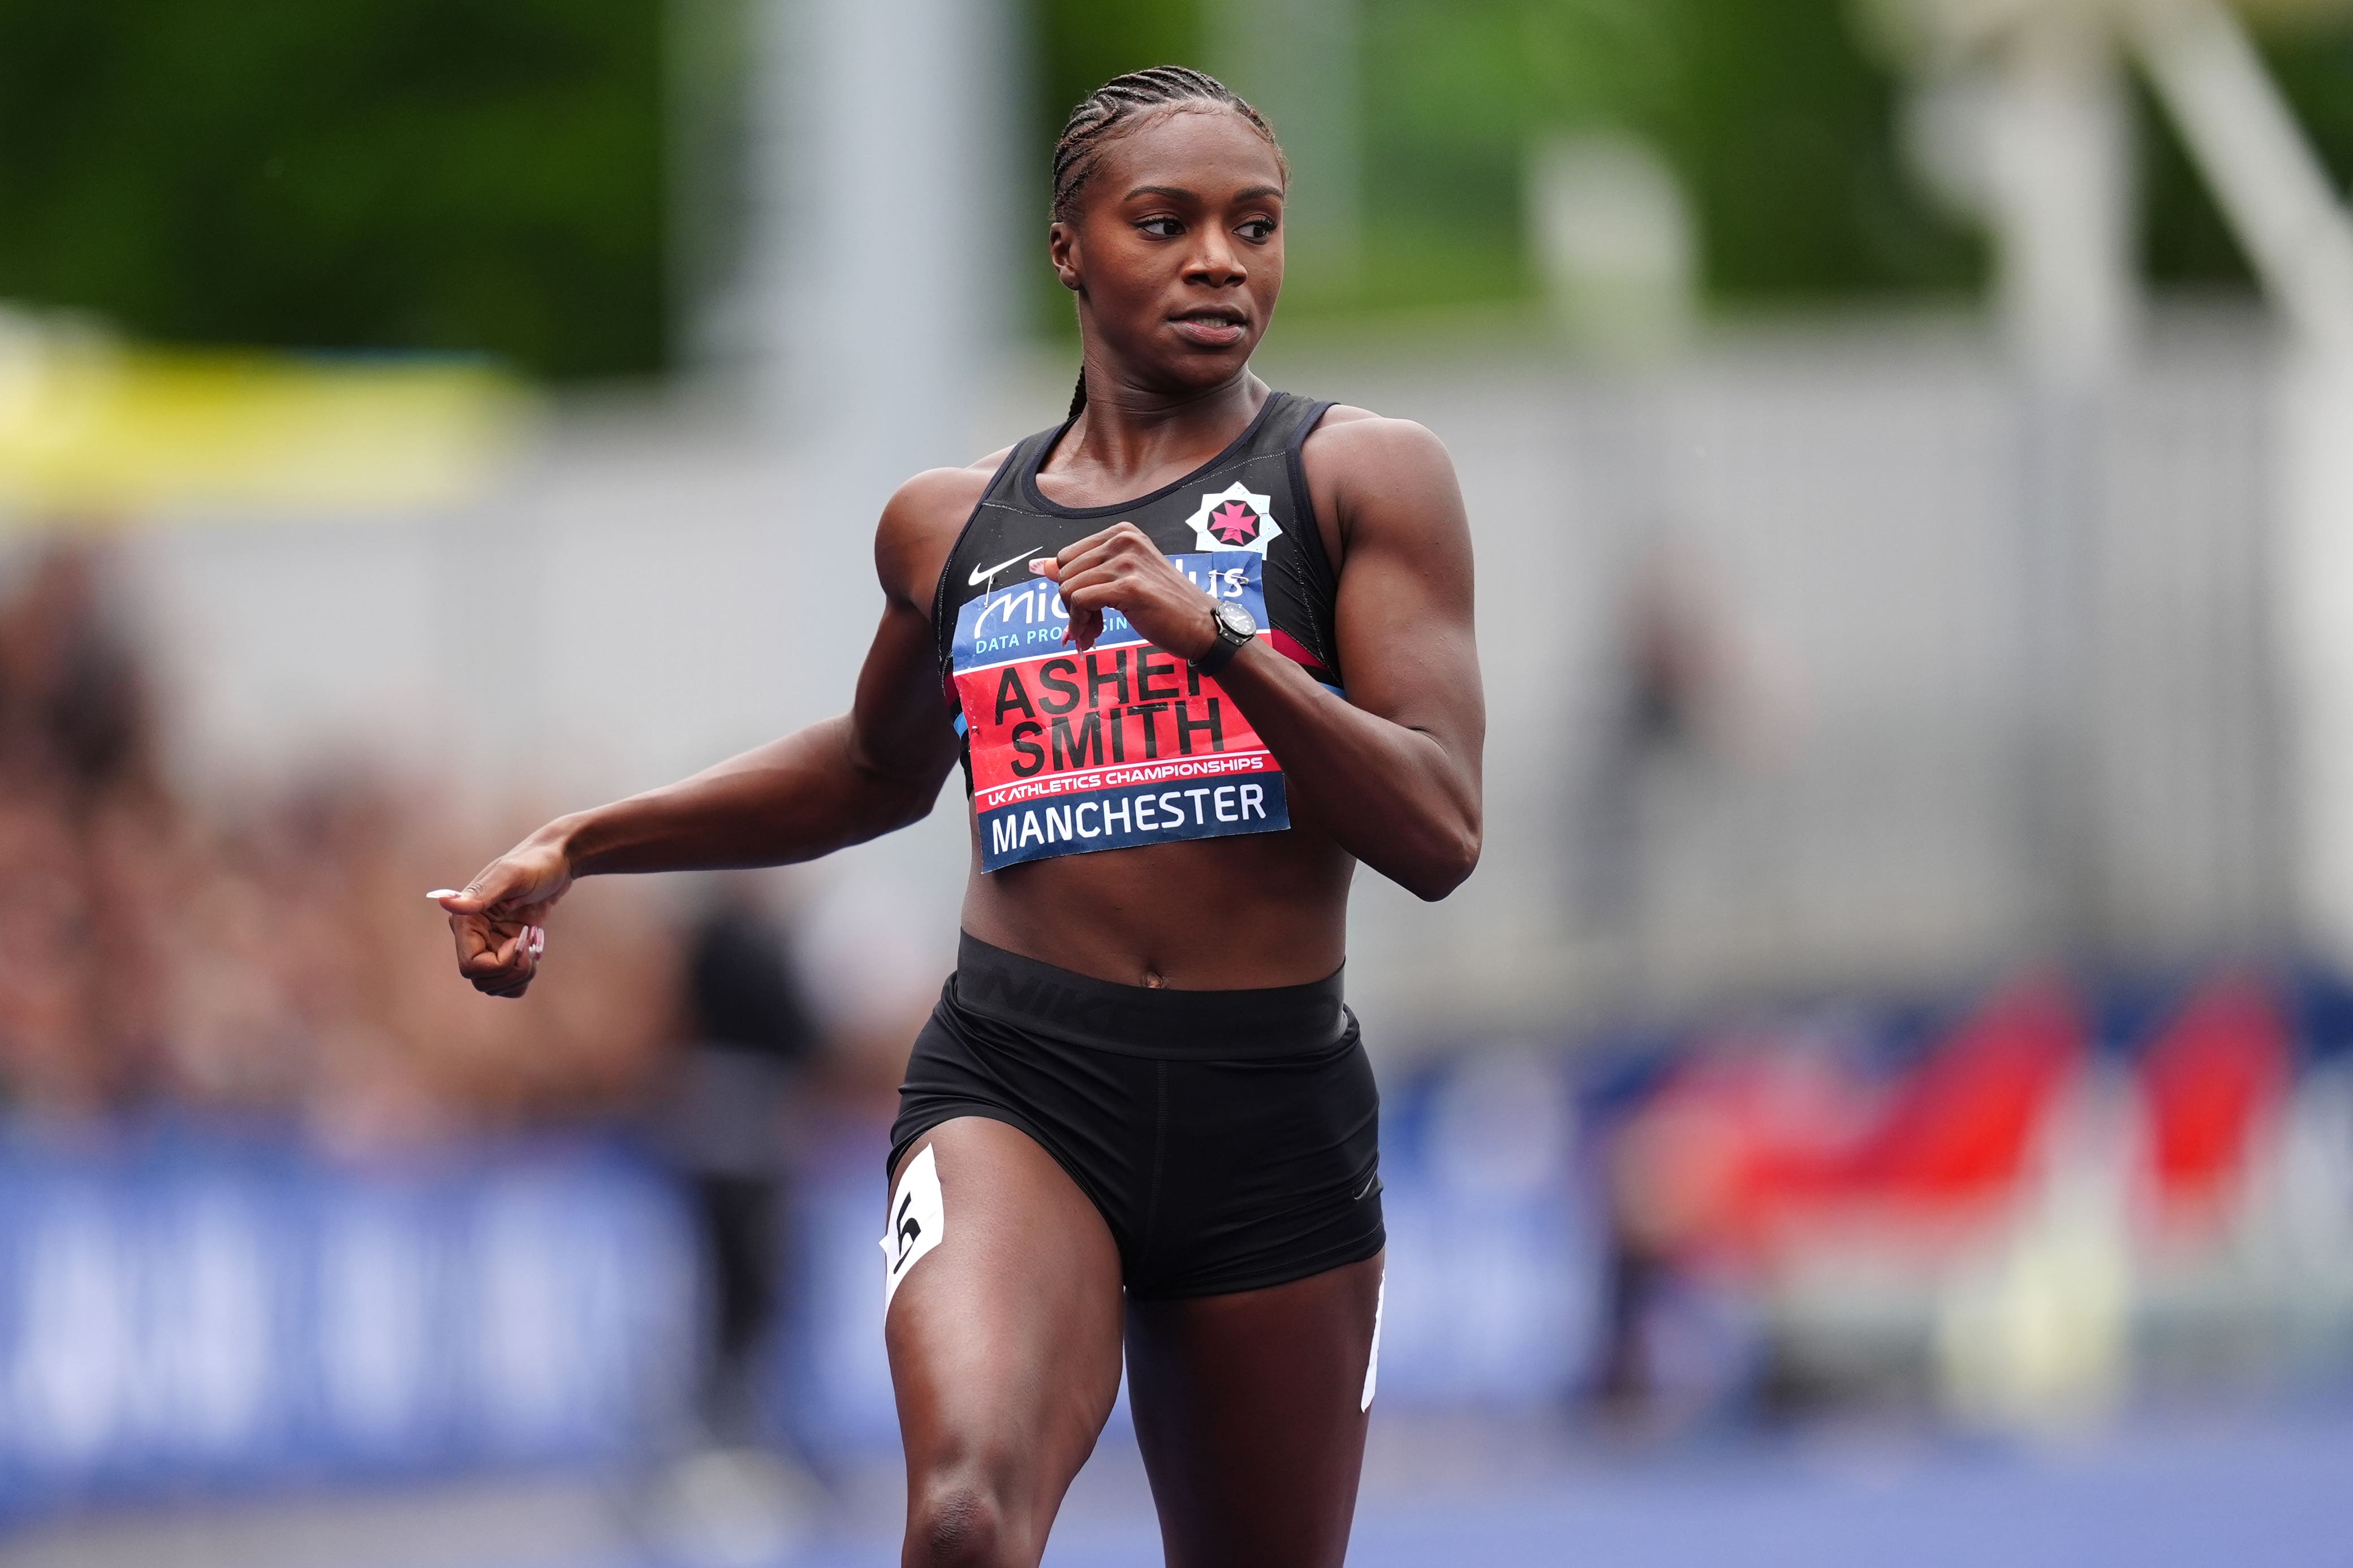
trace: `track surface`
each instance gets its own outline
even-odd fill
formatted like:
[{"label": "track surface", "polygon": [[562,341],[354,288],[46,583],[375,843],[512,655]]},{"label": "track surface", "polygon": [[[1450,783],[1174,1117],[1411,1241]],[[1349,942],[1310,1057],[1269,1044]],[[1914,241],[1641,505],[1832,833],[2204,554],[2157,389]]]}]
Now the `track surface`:
[{"label": "track surface", "polygon": [[[1573,1455],[1500,1457],[1503,1476],[1490,1486],[1440,1459],[1440,1497],[1367,1496],[1350,1552],[1352,1568],[1421,1568],[1432,1564],[1589,1563],[1617,1568],[2345,1568],[2353,1563],[2353,1415],[2147,1430],[2044,1447],[1838,1439],[1615,1461]],[[1131,1505],[1127,1518],[1068,1518],[1046,1560],[1048,1568],[1157,1568],[1161,1559],[1148,1519]],[[795,1559],[792,1568],[882,1568],[898,1561],[895,1541],[838,1544]],[[1097,1463],[1124,1462],[1113,1450]]]}]

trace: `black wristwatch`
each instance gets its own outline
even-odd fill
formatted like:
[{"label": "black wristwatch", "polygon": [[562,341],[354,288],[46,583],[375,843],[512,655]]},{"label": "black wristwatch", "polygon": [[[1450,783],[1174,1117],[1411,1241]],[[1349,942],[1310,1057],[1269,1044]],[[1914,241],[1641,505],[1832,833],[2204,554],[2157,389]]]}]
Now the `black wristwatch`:
[{"label": "black wristwatch", "polygon": [[1258,628],[1253,616],[1240,604],[1231,600],[1219,600],[1212,607],[1212,623],[1218,638],[1208,650],[1192,662],[1192,668],[1200,674],[1213,676],[1224,668],[1242,647],[1246,646],[1255,637]]}]

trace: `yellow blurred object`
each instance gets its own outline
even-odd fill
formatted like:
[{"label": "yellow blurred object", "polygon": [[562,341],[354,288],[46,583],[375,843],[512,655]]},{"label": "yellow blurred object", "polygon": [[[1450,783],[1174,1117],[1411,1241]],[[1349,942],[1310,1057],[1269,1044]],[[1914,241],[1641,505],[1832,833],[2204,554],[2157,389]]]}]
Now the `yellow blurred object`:
[{"label": "yellow blurred object", "polygon": [[99,334],[0,313],[0,528],[69,513],[116,515],[223,509],[317,513],[443,505],[479,491],[520,434],[532,405],[521,385],[486,367],[445,360],[332,361],[237,352],[170,352],[125,349]]}]

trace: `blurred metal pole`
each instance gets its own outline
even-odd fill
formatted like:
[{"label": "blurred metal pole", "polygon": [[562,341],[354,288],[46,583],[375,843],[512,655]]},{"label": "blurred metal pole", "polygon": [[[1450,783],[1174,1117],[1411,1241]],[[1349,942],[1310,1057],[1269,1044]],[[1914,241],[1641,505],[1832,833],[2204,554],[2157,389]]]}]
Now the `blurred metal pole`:
[{"label": "blurred metal pole", "polygon": [[1997,245],[1997,306],[2023,376],[2018,405],[2020,838],[2032,942],[2044,949],[2095,950],[2109,934],[2102,816],[2099,594],[2100,463],[2114,385],[2131,353],[2140,317],[2131,114],[2108,4],[1986,4],[1979,0],[1883,0],[1863,13],[1912,58],[1926,78],[1912,104],[1913,150],[1926,176],[1988,224]]},{"label": "blurred metal pole", "polygon": [[896,482],[924,468],[973,461],[977,389],[1014,332],[1008,237],[1022,216],[1010,156],[1022,79],[1009,0],[758,0],[747,326],[761,367],[756,384],[787,437],[815,461],[823,526],[871,540],[872,519]]},{"label": "blurred metal pole", "polygon": [[1293,194],[1286,207],[1288,260],[1306,262],[1312,287],[1344,284],[1354,278],[1363,260],[1360,0],[1212,0],[1207,11],[1209,67],[1272,121],[1293,169]]},{"label": "blurred metal pole", "polygon": [[2139,11],[2136,38],[2158,96],[2177,123],[2263,282],[2305,344],[2316,353],[2353,355],[2353,227],[2323,168],[2240,22],[2207,0],[2172,0]]},{"label": "blurred metal pole", "polygon": [[2128,353],[2141,310],[2137,281],[2133,136],[2119,61],[2110,38],[2084,19],[2057,12],[2019,29],[2001,50],[1989,118],[1989,195],[1999,241],[1998,286],[2001,310],[2016,350],[2037,384],[2094,389],[2110,381]]},{"label": "blurred metal pole", "polygon": [[748,186],[752,0],[667,0],[664,32],[666,227],[664,251],[668,337],[673,363],[689,374],[743,372],[753,346],[746,331],[744,276]]},{"label": "blurred metal pole", "polygon": [[2288,869],[2299,933],[2313,952],[2353,968],[2353,353],[2305,352],[2292,358],[2283,380],[2279,546],[2274,558],[2274,595],[2280,610],[2276,648],[2284,671],[2284,704],[2289,730],[2287,797],[2291,809],[2279,854]]},{"label": "blurred metal pole", "polygon": [[2130,348],[2138,318],[2130,127],[2118,58],[2110,38],[2083,16],[2045,13],[2007,37],[1997,56],[1985,127],[1985,191],[2000,248],[1998,285],[2002,317],[2025,376],[2020,409],[2021,665],[2024,724],[2019,783],[2033,937],[2039,946],[2078,952],[2098,949],[2107,934],[2099,796],[2098,609],[2099,458],[2110,388]]},{"label": "blurred metal pole", "polygon": [[2282,540],[2277,566],[2287,702],[2292,722],[2293,839],[2282,857],[2293,868],[2302,933],[2321,953],[2353,963],[2353,222],[2244,30],[2232,16],[2204,0],[2178,0],[2144,10],[2135,36],[2158,95],[2176,121],[2266,289],[2284,311],[2296,341],[2282,389]]},{"label": "blurred metal pole", "polygon": [[[969,464],[1017,431],[981,426],[1008,399],[989,396],[989,378],[1006,372],[1024,297],[1014,282],[1017,237],[1039,258],[1047,218],[1046,171],[1016,165],[1030,58],[1018,29],[1028,9],[1009,0],[748,0],[753,53],[743,326],[752,399],[777,449],[769,552],[751,567],[773,579],[776,653],[751,679],[766,684],[776,710],[813,717],[846,700],[881,606],[871,552],[878,516],[897,484],[923,468]],[[934,932],[951,942],[966,856],[962,810],[941,810],[923,825],[833,858],[825,874],[890,906],[889,932]],[[912,935],[881,960],[884,973],[912,951],[914,973],[952,954]]]}]

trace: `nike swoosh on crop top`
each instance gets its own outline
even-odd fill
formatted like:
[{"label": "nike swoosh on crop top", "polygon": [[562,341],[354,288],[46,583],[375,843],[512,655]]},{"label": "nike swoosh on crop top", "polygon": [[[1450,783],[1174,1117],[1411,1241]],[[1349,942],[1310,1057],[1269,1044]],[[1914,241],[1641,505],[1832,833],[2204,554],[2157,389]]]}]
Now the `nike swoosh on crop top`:
[{"label": "nike swoosh on crop top", "polygon": [[1106,612],[1103,637],[1085,654],[1063,645],[1070,619],[1054,582],[1030,574],[1028,563],[1123,521],[1134,523],[1206,593],[1241,603],[1271,646],[1336,692],[1342,689],[1334,628],[1337,582],[1312,510],[1300,450],[1330,405],[1276,392],[1226,450],[1181,480],[1113,507],[1068,508],[1049,500],[1037,486],[1038,468],[1071,425],[1030,436],[1012,448],[964,527],[942,572],[934,607],[935,647],[977,820],[984,871],[1063,855],[1288,828],[1285,779],[1275,758],[1219,683],[1150,644],[1117,612]]}]

